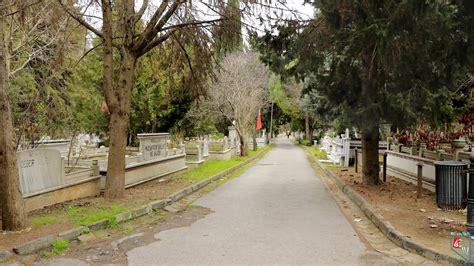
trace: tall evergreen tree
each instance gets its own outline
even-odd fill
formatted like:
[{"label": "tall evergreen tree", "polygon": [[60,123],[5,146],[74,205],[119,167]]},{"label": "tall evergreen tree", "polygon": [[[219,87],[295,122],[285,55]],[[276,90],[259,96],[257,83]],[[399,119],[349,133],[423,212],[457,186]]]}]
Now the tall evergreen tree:
[{"label": "tall evergreen tree", "polygon": [[228,1],[224,8],[221,16],[222,18],[221,22],[215,28],[213,37],[214,37],[215,46],[214,50],[217,57],[221,58],[227,54],[237,50],[243,49],[242,26],[242,16],[240,6],[240,0],[228,0]]},{"label": "tall evergreen tree", "polygon": [[[317,14],[315,19],[307,25],[288,25],[280,29],[278,36],[267,35],[260,39],[260,50],[266,54],[264,59],[275,70],[305,78],[310,76],[320,94],[326,98],[333,107],[337,107],[353,125],[357,126],[362,132],[363,152],[363,181],[368,184],[379,184],[378,146],[379,138],[379,125],[381,121],[402,121],[408,124],[413,123],[420,117],[424,117],[433,122],[452,116],[451,97],[472,64],[472,37],[465,28],[464,6],[456,2],[415,0],[411,1],[319,0],[313,3]],[[297,64],[289,73],[282,66],[295,59]]]}]

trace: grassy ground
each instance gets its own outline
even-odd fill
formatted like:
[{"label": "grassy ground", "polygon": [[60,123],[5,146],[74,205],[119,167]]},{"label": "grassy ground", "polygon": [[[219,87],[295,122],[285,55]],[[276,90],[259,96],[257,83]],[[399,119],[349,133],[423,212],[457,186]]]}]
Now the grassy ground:
[{"label": "grassy ground", "polygon": [[[206,162],[194,169],[188,171],[176,177],[176,179],[188,179],[198,181],[200,181],[221,172],[242,162],[246,160],[250,157],[254,155],[257,151],[250,150],[248,156],[244,157],[234,157],[227,161],[210,160]],[[266,147],[260,148],[259,151],[269,149],[267,145]]]},{"label": "grassy ground", "polygon": [[327,160],[327,153],[316,146],[313,146],[308,148],[313,155],[320,160]]}]

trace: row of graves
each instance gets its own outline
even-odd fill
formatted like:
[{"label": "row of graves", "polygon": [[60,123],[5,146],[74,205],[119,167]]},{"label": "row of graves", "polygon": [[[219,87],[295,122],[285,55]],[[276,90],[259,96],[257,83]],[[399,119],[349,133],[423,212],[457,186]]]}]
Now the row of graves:
[{"label": "row of graves", "polygon": [[[422,180],[422,185],[424,188],[434,192],[436,188],[435,167],[435,163],[441,161],[452,161],[470,163],[470,156],[472,153],[469,141],[461,138],[455,140],[450,143],[444,143],[437,146],[436,149],[429,149],[426,144],[412,145],[408,146],[400,143],[392,143],[388,141],[379,141],[379,147],[380,161],[384,160],[386,175],[392,176],[416,185],[418,181],[418,174],[421,170]],[[350,138],[348,129],[345,134],[334,137],[325,136],[321,142],[322,149],[327,152],[328,159],[323,161],[346,167],[356,164],[362,166],[362,146],[360,140]],[[383,163],[379,172],[383,173]]]},{"label": "row of graves", "polygon": [[[356,156],[359,157],[361,156],[362,143],[360,139],[358,139],[356,134],[355,139],[350,138],[349,129],[346,129],[345,133],[334,137],[326,136],[321,140],[322,149],[326,151],[328,159],[323,161],[327,162],[340,165],[344,167],[348,167],[356,162]],[[389,144],[387,141],[379,141],[379,152],[382,153],[389,148]],[[361,159],[359,158],[358,162],[361,162]]]},{"label": "row of graves", "polygon": [[[17,152],[17,158],[20,177],[20,183],[21,191],[25,200],[27,212],[66,201],[99,195],[105,187],[108,165],[108,159],[109,151],[107,147],[99,146],[100,139],[93,135],[80,135],[72,141],[67,139],[55,140],[43,139],[37,143],[34,148],[29,147]],[[227,160],[240,153],[240,141],[234,127],[230,127],[228,136],[221,139],[211,139],[207,137],[201,137],[177,143],[171,141],[171,135],[167,133],[138,134],[139,147],[127,147],[126,154],[125,187],[129,188],[155,179],[171,177],[171,175],[202,164],[207,160]]]},{"label": "row of graves", "polygon": [[208,136],[186,139],[184,144],[186,156],[186,163],[189,168],[194,168],[202,164],[207,160],[229,160],[233,156],[240,155],[240,140],[237,134],[235,127],[228,127],[229,133],[228,135],[221,139],[213,139]]},{"label": "row of graves", "polygon": [[[228,129],[228,135],[220,139],[213,139],[208,136],[186,139],[184,144],[186,156],[186,165],[191,168],[196,167],[208,160],[229,160],[234,156],[240,155],[241,146],[240,139],[234,126],[230,126]],[[265,144],[265,133],[262,133],[257,139],[257,147],[263,147]],[[248,139],[249,149],[253,149],[253,139]]]},{"label": "row of graves", "polygon": [[[108,147],[98,147],[98,141],[90,140],[82,142],[80,138],[72,144],[70,140],[42,140],[36,148],[17,151],[17,158],[20,177],[20,183],[21,191],[25,200],[27,212],[66,201],[99,195],[105,187],[108,164]],[[139,148],[127,147],[126,158],[125,183],[126,188],[131,187],[155,179],[165,177],[177,172],[187,169],[185,158],[186,157],[184,145],[173,145],[170,141],[170,133],[154,133],[152,134],[138,134]]]},{"label": "row of graves", "polygon": [[463,140],[456,140],[449,144],[438,145],[437,149],[428,149],[426,145],[422,143],[420,145],[406,146],[402,144],[391,145],[386,153],[386,167],[387,175],[393,176],[412,183],[416,185],[418,171],[421,170],[422,180],[422,186],[427,189],[434,192],[436,190],[435,163],[442,161],[461,162],[469,164],[471,152],[468,141]]}]

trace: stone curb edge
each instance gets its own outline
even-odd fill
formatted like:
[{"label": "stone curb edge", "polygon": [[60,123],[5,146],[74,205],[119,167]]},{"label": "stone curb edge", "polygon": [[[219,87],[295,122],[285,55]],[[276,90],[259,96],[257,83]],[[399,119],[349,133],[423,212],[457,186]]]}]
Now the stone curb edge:
[{"label": "stone curb edge", "polygon": [[339,189],[351,199],[373,223],[384,235],[394,243],[402,248],[420,255],[432,260],[439,261],[443,261],[457,265],[463,265],[467,262],[438,252],[422,244],[416,242],[406,237],[392,226],[390,222],[386,221],[383,216],[376,211],[367,201],[354,190],[347,185],[323,165],[319,161],[309,150],[308,147],[303,146],[308,153],[313,157],[315,163],[323,170],[325,174],[333,180]]},{"label": "stone curb edge", "polygon": [[[167,198],[148,203],[147,205],[122,213],[118,214],[111,220],[101,220],[93,223],[87,226],[81,226],[67,230],[56,235],[48,235],[37,239],[16,247],[12,250],[19,255],[28,255],[48,248],[58,239],[64,239],[69,241],[77,239],[80,236],[91,232],[109,227],[111,224],[120,223],[148,214],[154,211],[162,209],[166,206],[178,201],[185,197],[219,179],[258,159],[262,158],[270,149],[261,151],[252,157],[217,174],[192,185],[185,188],[171,195]],[[0,257],[0,262],[7,260],[14,254],[8,251],[0,251],[5,257]]]}]

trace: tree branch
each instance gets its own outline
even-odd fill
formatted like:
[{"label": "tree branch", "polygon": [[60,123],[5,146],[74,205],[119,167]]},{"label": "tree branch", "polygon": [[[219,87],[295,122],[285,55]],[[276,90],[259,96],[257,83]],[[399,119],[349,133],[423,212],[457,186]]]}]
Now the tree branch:
[{"label": "tree branch", "polygon": [[223,20],[224,19],[220,18],[218,19],[203,21],[195,21],[182,23],[174,25],[166,26],[168,27],[163,27],[162,30],[163,31],[176,28],[182,28],[190,26],[198,26],[206,24],[211,24],[219,22]]},{"label": "tree branch", "polygon": [[138,40],[136,40],[136,43],[133,50],[137,51],[147,45],[145,43],[147,39],[152,38],[153,34],[152,33],[155,25],[159,20],[162,15],[166,10],[169,1],[167,0],[163,0],[162,2],[151,18],[146,27],[144,31],[138,36]]},{"label": "tree branch", "polygon": [[146,45],[145,47],[138,51],[137,52],[138,56],[141,56],[145,54],[155,47],[167,40],[176,30],[177,29],[172,29],[158,37],[157,37]]},{"label": "tree branch", "polygon": [[135,15],[134,18],[134,23],[136,24],[141,18],[146,10],[147,9],[149,0],[144,0],[140,9]]},{"label": "tree branch", "polygon": [[102,42],[97,45],[87,50],[79,59],[74,65],[73,68],[76,68],[79,63],[90,53],[97,48],[103,45],[104,43],[105,42],[101,41]]},{"label": "tree branch", "polygon": [[69,9],[62,1],[63,0],[58,0],[58,2],[65,12],[71,16],[73,18],[79,23],[81,24],[89,30],[93,32],[94,34],[103,39],[103,35],[102,32],[97,29],[90,24],[82,18],[82,16],[77,14],[70,10]]}]

